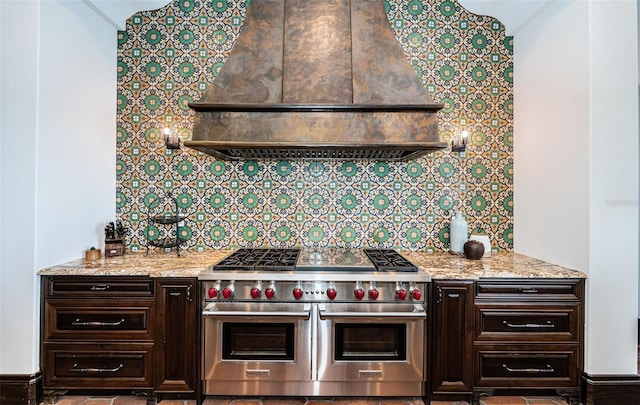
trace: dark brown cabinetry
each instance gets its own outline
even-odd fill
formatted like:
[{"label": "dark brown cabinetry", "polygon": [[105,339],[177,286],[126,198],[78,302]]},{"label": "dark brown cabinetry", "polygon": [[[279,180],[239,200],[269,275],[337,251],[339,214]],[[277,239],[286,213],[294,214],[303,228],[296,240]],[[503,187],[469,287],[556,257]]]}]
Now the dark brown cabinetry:
[{"label": "dark brown cabinetry", "polygon": [[196,334],[197,316],[196,297],[196,279],[159,279],[156,284],[157,304],[155,373],[155,384],[157,392],[182,393],[194,393],[196,389],[197,359],[198,348]]},{"label": "dark brown cabinetry", "polygon": [[43,312],[42,343],[42,369],[44,390],[51,395],[73,389],[109,390],[128,390],[147,396],[152,403],[156,393],[188,394],[195,395],[197,384],[197,335],[196,280],[187,278],[152,279],[147,277],[128,277],[49,276],[42,279]]},{"label": "dark brown cabinetry", "polygon": [[583,365],[584,281],[576,279],[488,279],[479,281],[451,280],[434,280],[432,298],[431,399],[442,399],[472,395],[473,404],[478,404],[480,396],[502,390],[545,391],[552,390],[574,402],[579,403],[580,381]]},{"label": "dark brown cabinetry", "polygon": [[154,338],[153,323],[154,317],[154,284],[149,278],[126,277],[110,279],[100,277],[45,277],[43,281],[44,312],[42,356],[43,382],[45,390],[82,389],[96,388],[105,389],[127,389],[151,392],[153,386],[152,369]]},{"label": "dark brown cabinetry", "polygon": [[433,288],[432,367],[431,374],[432,400],[440,396],[447,397],[453,394],[465,394],[470,395],[473,391],[472,357],[473,341],[473,317],[474,285],[473,281],[433,281]]},{"label": "dark brown cabinetry", "polygon": [[580,387],[580,378],[583,366],[583,329],[584,321],[583,308],[584,282],[580,280],[496,280],[476,282],[474,349],[474,403],[481,395],[504,389],[551,389],[566,397],[573,403],[579,403]]}]

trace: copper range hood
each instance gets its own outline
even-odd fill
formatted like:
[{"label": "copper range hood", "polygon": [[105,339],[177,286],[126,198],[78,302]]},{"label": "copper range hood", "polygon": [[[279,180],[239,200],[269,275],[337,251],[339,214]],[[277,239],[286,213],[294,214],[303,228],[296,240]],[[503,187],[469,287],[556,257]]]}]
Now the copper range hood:
[{"label": "copper range hood", "polygon": [[248,6],[245,24],[225,64],[200,101],[188,104],[195,112],[192,140],[185,142],[185,146],[225,159],[365,159],[398,160],[410,159],[447,146],[439,140],[436,113],[443,106],[435,103],[417,77],[394,34],[384,8],[383,0],[252,0]]}]

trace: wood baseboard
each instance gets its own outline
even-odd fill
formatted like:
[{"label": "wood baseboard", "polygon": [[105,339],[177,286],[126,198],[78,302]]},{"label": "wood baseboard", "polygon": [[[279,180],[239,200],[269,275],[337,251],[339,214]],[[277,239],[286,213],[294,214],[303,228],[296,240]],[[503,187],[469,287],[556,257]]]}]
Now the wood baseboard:
[{"label": "wood baseboard", "polygon": [[38,405],[42,400],[42,377],[40,371],[31,375],[0,375],[0,404],[5,405]]},{"label": "wood baseboard", "polygon": [[583,377],[583,397],[585,405],[636,405],[640,404],[640,375],[589,375],[585,374]]}]

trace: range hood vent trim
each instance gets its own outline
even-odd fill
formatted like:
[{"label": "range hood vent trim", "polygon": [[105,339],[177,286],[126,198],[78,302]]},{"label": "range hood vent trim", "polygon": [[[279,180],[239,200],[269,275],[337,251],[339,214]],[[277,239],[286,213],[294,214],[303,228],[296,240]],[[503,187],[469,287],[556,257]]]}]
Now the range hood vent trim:
[{"label": "range hood vent trim", "polygon": [[419,144],[406,143],[401,145],[377,144],[368,144],[366,149],[360,145],[346,144],[328,144],[302,145],[298,143],[238,143],[207,141],[190,142],[191,148],[218,158],[225,159],[241,160],[245,159],[252,160],[296,160],[300,159],[347,160],[401,161],[415,158],[447,147],[447,143]]},{"label": "range hood vent trim", "polygon": [[192,102],[187,105],[195,111],[207,111],[212,112],[216,111],[239,112],[336,112],[340,111],[361,112],[394,112],[411,111],[436,112],[444,107],[443,104],[397,104],[393,105],[385,104],[376,105],[368,104],[354,104],[340,105],[318,104],[311,105],[307,104],[251,104],[247,103],[241,104],[229,104],[198,102]]},{"label": "range hood vent trim", "polygon": [[353,159],[408,160],[449,146],[439,140],[436,114],[444,105],[435,103],[420,81],[395,36],[381,0],[259,0],[250,3],[243,28],[226,62],[200,101],[188,104],[195,113],[192,139],[183,145],[222,159]]}]

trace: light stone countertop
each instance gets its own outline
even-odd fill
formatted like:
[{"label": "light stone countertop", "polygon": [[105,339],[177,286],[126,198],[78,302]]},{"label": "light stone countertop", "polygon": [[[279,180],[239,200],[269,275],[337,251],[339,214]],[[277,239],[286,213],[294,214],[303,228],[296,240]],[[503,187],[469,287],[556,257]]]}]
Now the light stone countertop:
[{"label": "light stone countertop", "polygon": [[199,273],[206,269],[232,252],[232,250],[208,250],[202,253],[195,251],[181,251],[179,258],[175,251],[167,252],[155,250],[148,253],[133,253],[127,252],[124,256],[108,257],[103,256],[99,259],[90,261],[80,259],[39,270],[38,275],[74,275],[97,276],[138,276],[161,277],[197,277]]},{"label": "light stone countertop", "polygon": [[586,273],[546,262],[539,259],[516,253],[500,253],[477,260],[472,260],[445,252],[430,254],[419,252],[403,252],[408,259],[431,275],[431,279],[454,279],[475,280],[485,278],[587,278]]},{"label": "light stone countertop", "polygon": [[[157,250],[147,253],[127,253],[121,256],[88,261],[81,259],[45,268],[39,271],[39,275],[131,276],[168,277],[197,277],[200,272],[208,269],[215,263],[232,252],[232,250],[208,250],[201,253],[194,251],[182,251],[179,258],[174,251],[167,253]],[[586,278],[585,273],[549,263],[517,253],[501,253],[477,260],[471,260],[445,252],[430,254],[422,252],[414,252],[402,251],[403,255],[430,275],[432,279],[457,279],[476,280],[482,278]]]}]

